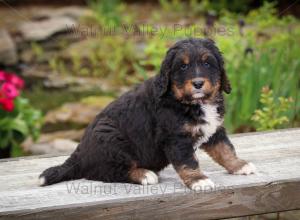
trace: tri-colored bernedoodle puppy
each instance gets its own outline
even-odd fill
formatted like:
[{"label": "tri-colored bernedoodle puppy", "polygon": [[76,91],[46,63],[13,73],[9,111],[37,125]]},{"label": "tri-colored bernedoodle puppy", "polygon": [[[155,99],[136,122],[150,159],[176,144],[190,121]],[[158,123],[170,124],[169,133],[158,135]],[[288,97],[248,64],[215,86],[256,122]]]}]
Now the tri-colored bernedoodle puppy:
[{"label": "tri-colored bernedoodle puppy", "polygon": [[168,50],[159,74],[141,84],[131,91],[126,93],[105,108],[88,127],[80,143],[75,151],[62,165],[49,168],[41,174],[40,179],[43,186],[69,180],[82,178],[107,182],[122,182],[144,184],[158,184],[158,172],[171,163],[186,186],[194,190],[214,187],[214,183],[202,172],[194,152],[199,147],[205,151],[219,164],[232,174],[250,174],[255,172],[254,165],[238,158],[223,126],[224,111],[224,103],[223,92],[230,93],[231,89],[230,84],[225,72],[223,58],[212,40],[204,39],[186,39],[178,42]]}]

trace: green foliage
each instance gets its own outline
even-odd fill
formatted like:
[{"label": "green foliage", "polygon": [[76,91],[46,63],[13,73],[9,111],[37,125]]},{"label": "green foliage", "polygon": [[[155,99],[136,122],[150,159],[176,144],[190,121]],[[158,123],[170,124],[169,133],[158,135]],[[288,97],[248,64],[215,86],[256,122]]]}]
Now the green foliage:
[{"label": "green foliage", "polygon": [[128,84],[130,80],[129,79],[132,72],[133,66],[132,68],[132,63],[136,62],[135,51],[134,52],[135,47],[133,43],[129,39],[125,39],[121,37],[115,36],[117,37],[112,37],[104,38],[101,44],[102,46],[97,48],[95,54],[100,62],[100,66],[102,69],[100,74],[102,74],[107,77],[111,77],[117,84],[121,83]]},{"label": "green foliage", "polygon": [[[164,13],[163,16],[169,19],[172,18],[176,18],[189,17],[189,18],[205,14],[205,13],[206,8],[204,7],[209,5],[208,1],[191,0],[187,1],[175,0],[159,0],[160,5]],[[156,13],[156,12],[152,15],[159,19],[161,18],[161,13]]]},{"label": "green foliage", "polygon": [[45,52],[42,46],[41,46],[37,43],[36,42],[32,42],[31,44],[31,48],[33,52],[34,56],[38,61],[38,62],[42,61],[43,56],[45,53]]},{"label": "green foliage", "polygon": [[[193,17],[202,16],[208,13],[213,14],[217,16],[222,15],[227,12],[234,13],[239,13],[246,14],[250,9],[250,4],[254,0],[246,0],[242,2],[239,0],[222,0],[218,1],[208,0],[191,0],[187,1],[173,0],[159,0],[160,5],[162,10],[167,13],[164,15],[171,15],[179,17]],[[273,9],[275,4],[266,2],[265,7],[262,12],[264,12],[268,9]],[[153,15],[157,16],[157,12]],[[266,4],[271,4],[269,5]]]},{"label": "green foliage", "polygon": [[[17,97],[14,102],[15,106],[13,112],[7,112],[0,110],[0,132],[1,136],[0,141],[0,149],[9,146],[13,146],[13,156],[19,156],[20,150],[20,145],[27,137],[31,136],[35,140],[38,138],[40,130],[41,124],[41,112],[31,107],[27,99],[21,97]],[[18,155],[15,154],[18,153]]]},{"label": "green foliage", "polygon": [[59,57],[56,57],[56,56],[52,58],[48,61],[48,64],[51,70],[52,69],[54,72],[58,73],[67,74],[68,72],[68,71],[63,61],[64,60],[59,59]]},{"label": "green foliage", "polygon": [[181,2],[183,1],[177,0],[159,0],[159,2],[163,10],[170,13],[170,12],[174,13],[178,12],[176,13],[183,13],[181,12],[185,11],[185,4]]},{"label": "green foliage", "polygon": [[[70,49],[69,57],[66,58],[58,56],[53,58],[49,61],[49,65],[53,71],[62,74],[71,74],[80,76],[101,77],[111,79],[113,79],[116,84],[131,84],[134,80],[136,83],[135,76],[136,78],[134,65],[137,63],[137,59],[135,50],[135,46],[131,39],[125,39],[120,36],[110,36],[99,39],[95,39],[87,41],[80,47],[73,50]],[[81,50],[85,50],[85,52],[81,54]]]},{"label": "green foliage", "polygon": [[291,106],[292,101],[294,100],[291,98],[287,99],[289,98],[280,97],[276,100],[274,99],[274,95],[272,89],[271,91],[268,87],[264,87],[262,90],[260,101],[262,105],[261,109],[256,109],[251,119],[256,122],[256,128],[258,131],[271,130],[277,128],[281,125],[288,122],[290,121],[286,115],[288,110]]},{"label": "green foliage", "polygon": [[146,59],[142,61],[141,60],[142,65],[149,65],[154,68],[155,71],[159,71],[160,67],[161,64],[167,50],[167,42],[166,40],[159,37],[155,37],[150,39],[149,39],[144,51],[145,51],[146,57]]},{"label": "green foliage", "polygon": [[124,10],[124,5],[122,5],[120,0],[90,0],[88,3],[90,8],[91,8],[94,13],[94,19],[102,26],[118,26],[120,25],[122,20],[121,18],[121,14]]},{"label": "green foliage", "polygon": [[246,22],[250,24],[256,25],[260,30],[264,30],[266,28],[279,27],[283,27],[296,21],[294,17],[290,16],[286,16],[282,18],[277,17],[278,12],[275,6],[277,5],[276,2],[270,2],[264,1],[263,5],[257,9],[250,11],[246,17],[245,18]]},{"label": "green foliage", "polygon": [[[256,39],[255,32],[246,32],[246,36],[235,35],[228,37],[217,37],[217,43],[224,55],[226,62],[226,69],[232,85],[233,90],[227,100],[227,111],[225,123],[230,130],[235,130],[240,127],[245,125],[250,126],[253,124],[250,119],[252,114],[259,106],[260,92],[262,87],[266,85],[270,86],[276,96],[292,97],[295,99],[300,96],[299,84],[300,76],[300,62],[298,58],[300,55],[300,48],[293,46],[297,44],[300,34],[296,32],[286,33],[284,32],[274,33],[271,39],[260,42]],[[288,118],[295,118],[299,113],[300,103],[295,103],[294,109],[291,109],[288,113]],[[251,48],[250,52],[246,55],[246,48]]]},{"label": "green foliage", "polygon": [[259,22],[261,21],[265,22],[267,21],[272,23],[275,20],[279,20],[276,15],[277,13],[277,9],[275,8],[276,4],[275,2],[269,2],[265,1],[263,5],[257,9],[250,11],[247,17],[247,21],[252,23],[259,21]]},{"label": "green foliage", "polygon": [[95,23],[101,27],[105,28],[110,27],[119,27],[123,24],[127,24],[132,23],[135,17],[135,12],[125,13],[127,10],[126,4],[121,2],[121,0],[89,0],[88,3],[89,8],[92,10],[93,14],[82,18],[83,21]]},{"label": "green foliage", "polygon": [[89,96],[84,98],[80,100],[80,102],[87,105],[96,106],[100,108],[104,108],[105,107],[110,103],[115,100],[114,99],[114,98],[110,96]]},{"label": "green foliage", "polygon": [[242,4],[240,0],[222,0],[218,1],[208,0],[190,0],[191,9],[194,8],[198,8],[198,11],[202,14],[206,12],[207,12],[218,15],[224,11],[225,10],[232,12],[244,13],[248,11],[249,9],[249,4],[252,0],[244,0]]}]

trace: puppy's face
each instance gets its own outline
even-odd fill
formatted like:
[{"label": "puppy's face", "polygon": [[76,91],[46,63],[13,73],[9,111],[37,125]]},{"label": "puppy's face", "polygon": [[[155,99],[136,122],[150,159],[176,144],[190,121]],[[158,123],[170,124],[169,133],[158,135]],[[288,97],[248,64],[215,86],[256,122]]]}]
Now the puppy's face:
[{"label": "puppy's face", "polygon": [[222,89],[222,85],[227,83],[230,89],[229,81],[228,83],[223,66],[223,61],[218,49],[215,47],[213,42],[208,40],[201,40],[194,39],[190,40],[186,40],[179,42],[172,48],[173,52],[166,55],[172,57],[170,65],[169,78],[170,88],[178,101],[188,104],[200,104],[213,102],[216,96]]}]

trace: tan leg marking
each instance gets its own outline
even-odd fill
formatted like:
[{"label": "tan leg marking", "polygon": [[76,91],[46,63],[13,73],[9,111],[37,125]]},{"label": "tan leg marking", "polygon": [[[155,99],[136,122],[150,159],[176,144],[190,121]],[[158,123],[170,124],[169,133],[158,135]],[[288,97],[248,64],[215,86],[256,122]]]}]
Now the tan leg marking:
[{"label": "tan leg marking", "polygon": [[204,175],[199,168],[195,169],[189,168],[189,167],[185,165],[181,165],[183,166],[175,167],[175,168],[178,174],[183,181],[185,185],[191,188],[192,184],[201,179],[207,179],[207,176]]},{"label": "tan leg marking", "polygon": [[204,146],[204,148],[203,148],[209,155],[212,159],[225,168],[228,172],[232,174],[238,171],[247,164],[247,162],[237,157],[235,151],[229,146],[224,143],[218,143],[217,145],[213,146]]},{"label": "tan leg marking", "polygon": [[184,165],[175,168],[180,177],[183,181],[186,186],[193,190],[197,190],[195,191],[202,190],[212,190],[215,186],[213,182],[206,176],[203,174],[199,168],[195,169],[189,168],[188,166]]}]

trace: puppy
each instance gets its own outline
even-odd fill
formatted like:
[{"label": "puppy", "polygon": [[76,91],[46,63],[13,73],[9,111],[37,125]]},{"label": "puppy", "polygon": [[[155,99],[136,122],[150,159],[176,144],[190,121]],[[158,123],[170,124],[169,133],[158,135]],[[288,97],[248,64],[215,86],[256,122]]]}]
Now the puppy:
[{"label": "puppy", "polygon": [[78,147],[62,165],[57,166],[46,169],[40,176],[42,186],[49,185],[63,181],[78,179],[82,178],[107,182],[121,182],[134,183],[146,185],[158,183],[158,172],[171,163],[174,168],[186,186],[194,190],[214,187],[214,183],[200,170],[195,154],[195,150],[200,147],[209,154],[213,160],[222,166],[231,174],[250,174],[255,172],[254,165],[238,158],[223,126],[224,111],[224,103],[223,92],[230,93],[231,89],[230,84],[225,72],[223,58],[212,40],[205,39],[186,39],[178,42],[168,50],[159,74],[141,84],[131,91],[126,93],[106,107],[87,128],[85,133]]}]

